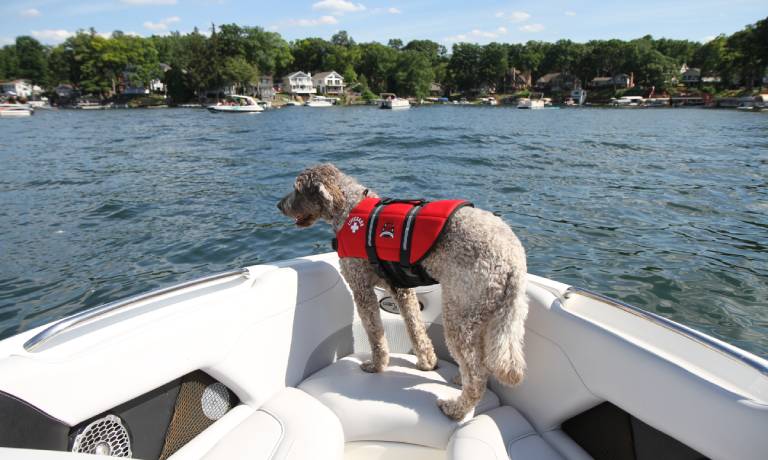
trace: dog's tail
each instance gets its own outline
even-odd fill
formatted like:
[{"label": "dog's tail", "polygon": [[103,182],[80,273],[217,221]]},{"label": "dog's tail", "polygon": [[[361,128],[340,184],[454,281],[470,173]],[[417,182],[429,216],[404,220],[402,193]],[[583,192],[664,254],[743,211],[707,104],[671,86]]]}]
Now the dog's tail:
[{"label": "dog's tail", "polygon": [[526,294],[526,275],[522,274],[510,274],[502,304],[490,320],[486,330],[485,339],[485,365],[502,384],[515,385],[522,380],[526,366],[523,350],[524,331],[524,324],[528,311],[528,306]]}]

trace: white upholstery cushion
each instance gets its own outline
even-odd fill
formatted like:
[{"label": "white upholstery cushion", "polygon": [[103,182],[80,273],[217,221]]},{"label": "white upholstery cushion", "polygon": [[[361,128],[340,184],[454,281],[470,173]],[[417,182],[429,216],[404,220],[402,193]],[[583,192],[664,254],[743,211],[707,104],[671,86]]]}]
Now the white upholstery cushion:
[{"label": "white upholstery cushion", "polygon": [[203,458],[207,460],[236,460],[240,459],[257,460],[263,459],[278,460],[296,460],[309,458],[316,459],[339,460],[343,458],[344,448],[343,432],[339,421],[331,411],[316,400],[302,391],[292,388],[286,388],[273,397],[252,415],[242,422],[219,441]]},{"label": "white upholstery cushion", "polygon": [[543,439],[539,435],[522,415],[515,409],[509,406],[503,406],[487,412],[474,418],[457,430],[451,439],[447,449],[447,459],[454,460],[492,459],[499,460],[562,460],[561,456]]},{"label": "white upholstery cushion", "polygon": [[[383,372],[375,374],[367,373],[360,369],[361,362],[368,358],[369,354],[354,354],[346,357],[312,375],[298,386],[331,409],[341,421],[346,441],[385,441],[409,443],[441,449],[445,448],[452,434],[459,424],[445,416],[437,406],[437,400],[457,397],[460,393],[460,387],[449,382],[458,372],[457,366],[441,360],[435,371],[420,371],[415,367],[416,356],[394,353],[390,359],[390,364]],[[474,413],[482,413],[499,405],[498,397],[488,389]]]}]

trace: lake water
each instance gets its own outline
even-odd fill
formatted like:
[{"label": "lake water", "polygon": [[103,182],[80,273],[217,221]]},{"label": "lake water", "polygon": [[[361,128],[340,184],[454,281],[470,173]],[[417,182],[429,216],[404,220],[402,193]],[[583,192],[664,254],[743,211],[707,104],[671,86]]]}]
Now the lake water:
[{"label": "lake water", "polygon": [[331,229],[323,223],[301,231],[275,209],[276,200],[290,190],[294,176],[307,165],[330,161],[383,195],[470,199],[479,207],[498,212],[515,229],[527,249],[530,272],[595,290],[702,330],[766,358],[768,352],[768,114],[698,109],[575,109],[524,111],[506,107],[437,106],[394,112],[369,107],[316,109],[295,107],[254,115],[217,115],[194,109],[41,112],[28,119],[0,120],[0,339],[89,307],[151,289],[235,267],[330,251]]}]

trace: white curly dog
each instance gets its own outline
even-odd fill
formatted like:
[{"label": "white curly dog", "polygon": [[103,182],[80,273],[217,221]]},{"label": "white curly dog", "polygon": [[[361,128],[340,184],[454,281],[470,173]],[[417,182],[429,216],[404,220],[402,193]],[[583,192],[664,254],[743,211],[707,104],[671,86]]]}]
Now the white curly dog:
[{"label": "white curly dog", "polygon": [[[460,421],[483,397],[488,378],[492,375],[505,384],[514,385],[521,381],[526,367],[523,351],[524,325],[528,310],[526,295],[526,258],[524,248],[509,226],[490,212],[470,207],[462,207],[449,220],[435,247],[421,263],[431,278],[440,282],[442,289],[443,322],[446,342],[452,356],[459,367],[462,391],[458,398],[438,401],[439,408],[450,418]],[[419,369],[430,370],[436,368],[437,358],[420,316],[419,304],[413,289],[396,289],[379,276],[366,259],[341,258],[341,272],[351,289],[361,319],[371,345],[372,358],[361,365],[365,372],[380,372],[389,364],[389,354],[374,286],[381,286],[391,291],[405,321]],[[337,233],[344,224],[350,211],[364,198],[378,196],[331,164],[324,164],[303,170],[296,179],[294,189],[278,203],[278,208],[286,215],[294,219],[297,226],[308,227],[318,219],[326,220]]]}]

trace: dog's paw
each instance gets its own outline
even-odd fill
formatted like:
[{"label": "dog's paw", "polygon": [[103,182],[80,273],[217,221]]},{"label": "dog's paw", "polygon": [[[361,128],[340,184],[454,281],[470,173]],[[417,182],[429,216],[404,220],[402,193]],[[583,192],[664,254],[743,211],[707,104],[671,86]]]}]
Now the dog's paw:
[{"label": "dog's paw", "polygon": [[458,421],[462,420],[468,411],[464,409],[457,399],[452,399],[450,400],[438,399],[437,404],[443,413],[450,418],[454,420]]},{"label": "dog's paw", "polygon": [[360,366],[363,371],[369,373],[377,373],[381,372],[384,368],[383,364],[379,362],[375,362],[372,360],[368,360],[363,362]]},{"label": "dog's paw", "polygon": [[462,384],[462,378],[460,373],[458,373],[452,378],[451,382],[456,385],[461,386]]},{"label": "dog's paw", "polygon": [[429,371],[433,370],[437,368],[438,360],[434,353],[430,353],[430,354],[426,356],[422,356],[418,357],[416,366],[419,370],[424,371]]}]

